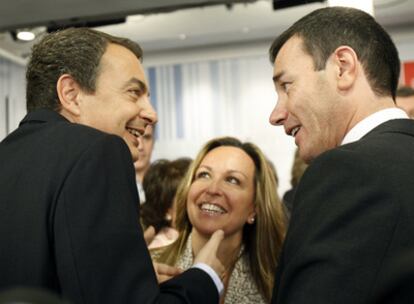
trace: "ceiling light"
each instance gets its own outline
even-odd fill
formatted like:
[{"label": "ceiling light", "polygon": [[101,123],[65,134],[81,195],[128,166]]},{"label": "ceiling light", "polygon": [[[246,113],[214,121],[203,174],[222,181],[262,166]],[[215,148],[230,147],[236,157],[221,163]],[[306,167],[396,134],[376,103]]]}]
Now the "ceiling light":
[{"label": "ceiling light", "polygon": [[341,6],[357,8],[366,12],[373,16],[374,16],[374,7],[373,0],[362,0],[364,1],[358,0],[328,0],[328,6]]},{"label": "ceiling light", "polygon": [[18,40],[25,41],[30,41],[34,40],[36,36],[35,33],[27,29],[23,30],[19,30],[16,32],[16,36]]},{"label": "ceiling light", "polygon": [[180,40],[185,40],[187,38],[186,34],[182,33],[183,34],[179,34],[178,37]]}]

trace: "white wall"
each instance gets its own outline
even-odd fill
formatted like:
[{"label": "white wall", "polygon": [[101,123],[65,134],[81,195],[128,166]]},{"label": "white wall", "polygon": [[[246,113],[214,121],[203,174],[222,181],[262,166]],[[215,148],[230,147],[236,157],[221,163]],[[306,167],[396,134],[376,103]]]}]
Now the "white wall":
[{"label": "white wall", "polygon": [[[25,101],[25,67],[19,64],[13,62],[0,56],[0,141],[6,136],[8,130],[10,132],[15,129],[20,121],[24,116],[26,112]],[[6,99],[8,99],[8,107],[6,104]]]}]

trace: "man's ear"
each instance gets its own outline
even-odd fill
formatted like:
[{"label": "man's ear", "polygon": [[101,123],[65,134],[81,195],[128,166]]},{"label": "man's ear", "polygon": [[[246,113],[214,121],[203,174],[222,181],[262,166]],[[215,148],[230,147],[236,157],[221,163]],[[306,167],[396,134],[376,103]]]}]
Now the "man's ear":
[{"label": "man's ear", "polygon": [[71,75],[67,74],[62,74],[59,78],[56,85],[57,93],[61,107],[62,111],[68,112],[71,116],[80,116],[80,102],[81,90],[79,85],[75,79]]},{"label": "man's ear", "polygon": [[336,69],[336,77],[338,89],[342,91],[349,90],[354,84],[356,80],[358,75],[359,63],[358,58],[355,52],[351,47],[347,46],[340,46],[335,50],[333,54],[333,58]]}]

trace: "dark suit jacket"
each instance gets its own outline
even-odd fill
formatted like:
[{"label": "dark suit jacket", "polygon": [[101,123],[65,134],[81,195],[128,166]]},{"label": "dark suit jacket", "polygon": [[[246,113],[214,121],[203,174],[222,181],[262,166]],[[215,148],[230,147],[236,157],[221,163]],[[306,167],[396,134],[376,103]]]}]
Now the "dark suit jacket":
[{"label": "dark suit jacket", "polygon": [[379,287],[379,291],[374,296],[370,304],[410,304],[414,303],[414,251],[413,249],[407,250],[401,255],[395,257],[388,265],[386,269],[387,273],[386,274],[387,279],[385,280],[383,285]]},{"label": "dark suit jacket", "polygon": [[49,288],[76,303],[214,303],[218,303],[218,293],[213,281],[206,273],[198,269],[193,269],[164,284],[159,288],[138,220],[138,197],[132,160],[128,148],[122,139],[82,125],[70,123],[56,112],[41,110],[27,115],[18,129],[0,143],[0,290],[16,286]]},{"label": "dark suit jacket", "polygon": [[309,303],[322,304],[327,303],[334,304],[367,303],[371,297],[379,292],[378,288],[386,278],[384,266],[406,249],[414,246],[414,121],[406,119],[390,120],[380,125],[358,141],[326,152],[315,159],[302,178],[295,195],[291,220],[275,281],[272,303],[294,304]]}]

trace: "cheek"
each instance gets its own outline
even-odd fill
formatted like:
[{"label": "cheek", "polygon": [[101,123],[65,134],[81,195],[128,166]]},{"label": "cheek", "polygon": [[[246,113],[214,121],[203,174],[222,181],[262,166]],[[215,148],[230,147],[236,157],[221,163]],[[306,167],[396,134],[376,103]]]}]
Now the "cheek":
[{"label": "cheek", "polygon": [[187,197],[187,204],[191,201],[193,201],[195,196],[196,189],[194,185],[194,183],[190,186],[189,191]]},{"label": "cheek", "polygon": [[247,214],[251,213],[254,209],[254,202],[253,204],[254,199],[253,195],[244,193],[245,194],[233,195],[231,199],[234,205],[238,210],[238,213],[243,214]]},{"label": "cheek", "polygon": [[190,187],[187,196],[187,201],[186,205],[187,209],[188,210],[196,205],[195,204],[196,200],[200,193],[200,187],[195,183],[193,183]]}]

